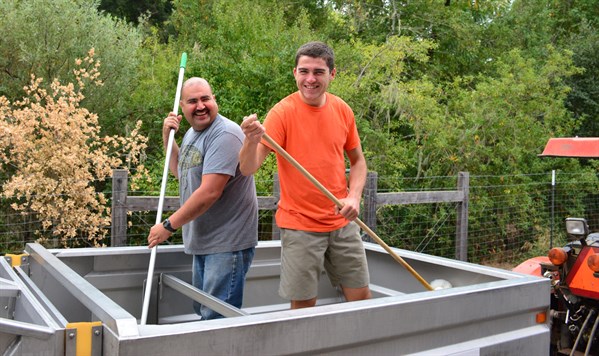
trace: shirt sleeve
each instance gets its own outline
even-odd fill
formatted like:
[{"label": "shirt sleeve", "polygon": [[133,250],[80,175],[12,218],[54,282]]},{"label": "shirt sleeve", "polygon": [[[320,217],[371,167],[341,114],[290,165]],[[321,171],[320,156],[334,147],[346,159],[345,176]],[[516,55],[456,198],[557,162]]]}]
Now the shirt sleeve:
[{"label": "shirt sleeve", "polygon": [[231,133],[227,132],[223,132],[223,133],[213,138],[209,144],[204,157],[204,163],[203,174],[224,174],[232,176],[234,177],[239,163],[239,154],[242,144],[238,137]]},{"label": "shirt sleeve", "polygon": [[[276,104],[268,113],[264,122],[264,126],[268,135],[284,149],[285,149],[286,145],[286,131],[283,118],[284,116],[279,104]],[[263,139],[261,142],[272,150],[274,151],[272,147]]]},{"label": "shirt sleeve", "polygon": [[349,151],[360,146],[360,138],[358,132],[354,114],[350,107],[346,105],[346,111],[345,116],[346,120],[346,124],[348,128],[348,134],[346,142],[344,146],[344,151]]}]

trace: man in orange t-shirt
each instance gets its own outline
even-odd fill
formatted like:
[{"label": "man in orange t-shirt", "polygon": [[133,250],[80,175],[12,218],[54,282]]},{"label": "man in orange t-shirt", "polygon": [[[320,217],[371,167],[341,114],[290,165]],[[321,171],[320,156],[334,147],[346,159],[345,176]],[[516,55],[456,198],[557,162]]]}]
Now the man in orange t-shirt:
[{"label": "man in orange t-shirt", "polygon": [[[240,169],[243,175],[250,175],[256,172],[272,149],[262,138],[265,132],[342,202],[343,206],[340,210],[305,177],[298,170],[277,154],[277,160],[281,189],[281,197],[276,214],[276,221],[282,232],[281,282],[278,293],[284,298],[291,300],[291,309],[309,307],[316,305],[318,281],[324,267],[333,285],[340,287],[347,301],[363,300],[371,297],[368,269],[364,250],[357,225],[353,220],[358,217],[361,197],[366,178],[367,168],[352,110],[342,99],[327,92],[327,88],[336,75],[333,50],[322,42],[310,42],[298,48],[293,71],[298,91],[284,98],[271,109],[262,126],[255,114],[245,117],[241,127],[246,137],[240,153]],[[345,173],[345,153],[350,160],[349,190]]]}]

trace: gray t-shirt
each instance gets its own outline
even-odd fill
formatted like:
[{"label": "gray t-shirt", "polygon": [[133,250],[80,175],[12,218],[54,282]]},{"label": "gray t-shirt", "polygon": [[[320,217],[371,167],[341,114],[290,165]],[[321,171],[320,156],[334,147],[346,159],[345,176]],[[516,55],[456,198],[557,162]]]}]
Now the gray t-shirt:
[{"label": "gray t-shirt", "polygon": [[182,205],[200,185],[204,174],[225,174],[231,176],[220,198],[203,214],[194,220],[183,226],[183,239],[186,253],[198,255],[237,251],[256,246],[257,242],[258,209],[255,185],[253,176],[245,177],[240,173],[238,156],[244,139],[244,135],[239,125],[219,114],[208,128],[199,132],[190,128],[185,134],[180,148],[178,170],[180,199]]}]

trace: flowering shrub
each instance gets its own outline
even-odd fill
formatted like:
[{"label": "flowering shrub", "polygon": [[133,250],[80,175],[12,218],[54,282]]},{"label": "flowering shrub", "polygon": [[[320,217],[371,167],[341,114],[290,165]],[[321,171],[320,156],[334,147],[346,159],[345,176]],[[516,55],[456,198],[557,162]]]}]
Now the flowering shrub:
[{"label": "flowering shrub", "polygon": [[43,79],[32,76],[29,85],[24,88],[25,94],[22,100],[12,103],[4,97],[0,97],[0,170],[10,170],[9,179],[3,183],[1,197],[14,201],[10,207],[23,214],[37,214],[41,226],[36,232],[39,242],[58,238],[64,247],[75,246],[86,240],[93,246],[102,246],[102,239],[106,236],[110,222],[110,211],[104,194],[97,192],[94,185],[111,177],[112,169],[124,166],[135,169],[138,175],[144,176],[145,170],[140,160],[146,147],[147,138],[139,134],[140,120],[127,137],[111,136],[101,138],[97,115],[80,106],[86,84],[101,85],[99,68],[101,63],[94,59],[93,48],[85,59],[76,59],[75,83],[62,84],[55,79],[48,90],[42,88]]}]

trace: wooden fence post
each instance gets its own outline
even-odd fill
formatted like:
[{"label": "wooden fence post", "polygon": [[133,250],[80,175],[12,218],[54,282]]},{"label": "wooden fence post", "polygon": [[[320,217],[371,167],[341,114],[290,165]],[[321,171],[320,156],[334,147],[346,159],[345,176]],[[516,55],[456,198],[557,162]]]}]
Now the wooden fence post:
[{"label": "wooden fence post", "polygon": [[[370,171],[367,174],[366,183],[364,188],[363,199],[363,209],[362,211],[363,221],[372,231],[376,232],[377,222],[376,209],[377,211],[377,195],[378,173]],[[368,242],[373,242],[371,238],[367,235],[363,233],[362,240]]]},{"label": "wooden fence post", "polygon": [[466,261],[468,260],[468,214],[469,206],[468,208],[469,200],[469,172],[458,172],[458,179],[457,190],[463,192],[463,200],[457,204],[456,238],[456,246],[455,257],[457,260]]},{"label": "wooden fence post", "polygon": [[[275,199],[277,205],[280,198],[280,185],[278,173],[275,173],[273,177],[273,196]],[[280,240],[280,230],[276,223],[275,215],[276,213],[276,207],[274,211],[273,209],[272,220],[272,235],[271,239],[274,240]]]},{"label": "wooden fence post", "polygon": [[127,207],[126,207],[128,188],[128,172],[124,169],[114,169],[112,177],[112,214],[111,221],[112,219],[111,234],[111,247],[120,246],[126,246],[127,222]]}]

